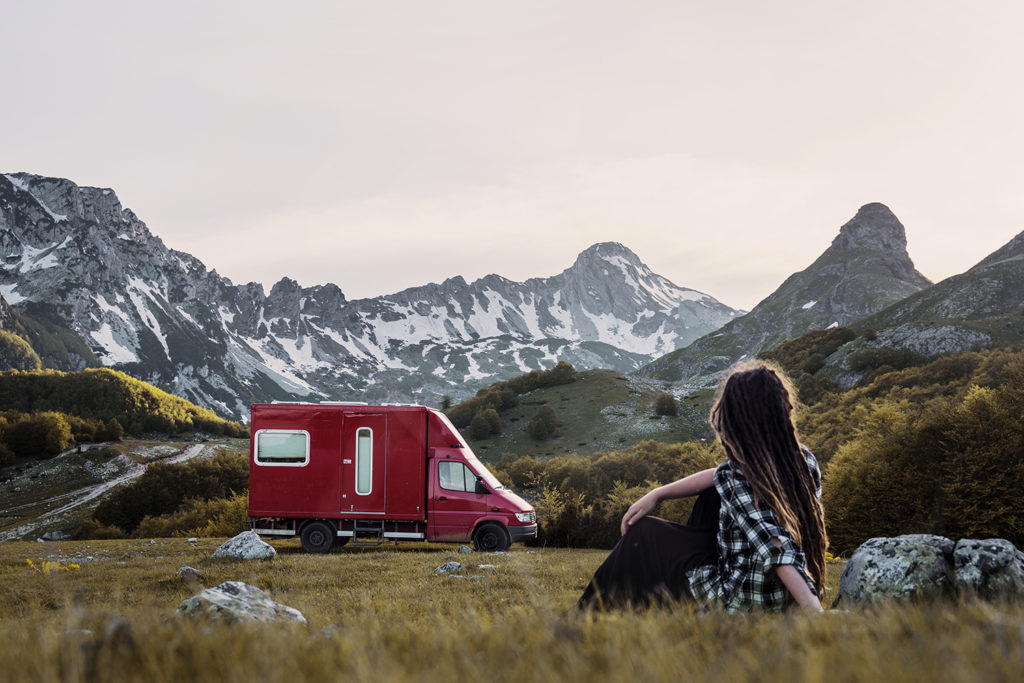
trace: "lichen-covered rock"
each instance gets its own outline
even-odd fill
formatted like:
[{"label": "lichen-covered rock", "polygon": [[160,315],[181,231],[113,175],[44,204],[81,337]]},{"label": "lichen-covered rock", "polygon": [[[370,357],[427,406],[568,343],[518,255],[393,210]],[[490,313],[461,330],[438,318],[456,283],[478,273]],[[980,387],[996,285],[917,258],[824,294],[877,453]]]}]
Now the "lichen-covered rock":
[{"label": "lichen-covered rock", "polygon": [[215,619],[223,619],[228,622],[245,621],[268,622],[291,621],[306,624],[306,619],[297,609],[273,601],[264,591],[245,583],[236,581],[227,581],[213,588],[204,589],[196,595],[183,601],[177,609],[177,613],[190,616],[205,616]]},{"label": "lichen-covered rock", "polygon": [[956,580],[960,588],[987,599],[1012,598],[1024,598],[1024,554],[1008,541],[1003,539],[988,539],[984,540],[964,539],[957,543],[953,553],[955,568]]},{"label": "lichen-covered rock", "polygon": [[212,558],[229,558],[245,560],[252,560],[271,559],[276,557],[276,551],[273,547],[266,543],[253,531],[249,530],[241,533],[222,544],[213,554]]},{"label": "lichen-covered rock", "polygon": [[448,574],[462,572],[464,569],[460,562],[453,561],[449,561],[435,568],[433,573],[444,574]]},{"label": "lichen-covered rock", "polygon": [[189,586],[202,583],[205,579],[205,576],[198,570],[188,566],[184,566],[179,569],[177,575],[184,585]]},{"label": "lichen-covered rock", "polygon": [[841,575],[839,596],[835,602],[867,604],[889,599],[904,600],[931,598],[954,594],[956,589],[952,562],[955,543],[947,538],[933,535],[915,534],[889,538],[885,537],[869,539],[854,552]]}]

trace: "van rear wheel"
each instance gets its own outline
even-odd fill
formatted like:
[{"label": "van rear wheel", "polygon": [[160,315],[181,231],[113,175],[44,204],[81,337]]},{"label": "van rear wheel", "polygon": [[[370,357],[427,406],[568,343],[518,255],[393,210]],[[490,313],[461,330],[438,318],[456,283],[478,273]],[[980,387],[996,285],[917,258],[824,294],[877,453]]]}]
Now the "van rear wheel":
[{"label": "van rear wheel", "polygon": [[301,543],[304,550],[309,553],[323,554],[328,552],[334,547],[336,534],[331,524],[324,521],[314,521],[307,524],[303,529],[301,535]]},{"label": "van rear wheel", "polygon": [[483,524],[473,533],[473,542],[477,551],[484,552],[494,552],[506,550],[510,544],[510,539],[508,533],[502,525],[493,522]]}]

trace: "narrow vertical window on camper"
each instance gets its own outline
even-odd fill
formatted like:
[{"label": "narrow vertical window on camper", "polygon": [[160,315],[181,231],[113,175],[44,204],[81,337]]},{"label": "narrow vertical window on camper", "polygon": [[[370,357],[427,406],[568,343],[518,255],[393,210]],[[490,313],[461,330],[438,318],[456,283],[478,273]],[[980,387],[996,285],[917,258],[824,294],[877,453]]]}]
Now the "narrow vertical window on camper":
[{"label": "narrow vertical window on camper", "polygon": [[309,462],[310,448],[310,438],[309,433],[303,430],[290,430],[266,429],[257,431],[254,461],[257,465],[268,466],[304,466]]},{"label": "narrow vertical window on camper", "polygon": [[356,470],[356,493],[362,495],[370,494],[372,487],[372,430],[368,428],[359,428],[356,433],[356,456],[355,460]]}]

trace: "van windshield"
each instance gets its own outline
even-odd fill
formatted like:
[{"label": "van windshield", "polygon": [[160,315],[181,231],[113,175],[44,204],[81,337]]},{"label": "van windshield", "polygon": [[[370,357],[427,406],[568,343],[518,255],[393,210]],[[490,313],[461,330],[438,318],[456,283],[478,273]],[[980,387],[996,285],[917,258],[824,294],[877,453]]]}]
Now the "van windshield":
[{"label": "van windshield", "polygon": [[490,488],[495,490],[500,489],[504,489],[504,487],[490,471],[486,467],[483,463],[479,461],[473,453],[468,447],[464,447],[463,451],[463,455],[466,461],[477,474],[482,477],[484,481]]},{"label": "van windshield", "polygon": [[457,437],[461,450],[466,461],[471,467],[484,481],[491,489],[502,489],[506,488],[500,482],[486,467],[483,463],[479,461],[468,444],[459,432],[451,423],[445,415],[439,411],[434,411],[438,418],[443,421],[453,434]]}]

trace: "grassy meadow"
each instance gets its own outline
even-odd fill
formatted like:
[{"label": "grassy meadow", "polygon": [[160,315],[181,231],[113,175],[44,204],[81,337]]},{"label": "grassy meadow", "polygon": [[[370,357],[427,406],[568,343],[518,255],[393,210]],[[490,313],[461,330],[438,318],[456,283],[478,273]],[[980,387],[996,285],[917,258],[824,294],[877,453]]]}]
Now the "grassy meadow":
[{"label": "grassy meadow", "polygon": [[[279,681],[314,680],[409,681],[436,680],[525,681],[681,680],[756,681],[1010,681],[1024,678],[1024,606],[975,603],[897,606],[821,614],[743,615],[697,612],[687,605],[636,612],[577,614],[573,604],[605,551],[514,547],[508,555],[458,554],[457,546],[414,543],[376,548],[344,548],[322,557],[303,554],[294,540],[275,543],[280,555],[272,561],[244,563],[209,558],[222,539],[202,539],[194,545],[179,539],[0,544],[0,678],[7,681]],[[305,615],[309,625],[230,624],[175,616],[176,605],[194,593],[175,577],[183,564],[202,570],[207,586],[236,579],[257,586]],[[466,565],[465,581],[435,574],[432,569],[451,559]],[[843,565],[835,561],[829,565],[830,602]]]}]

